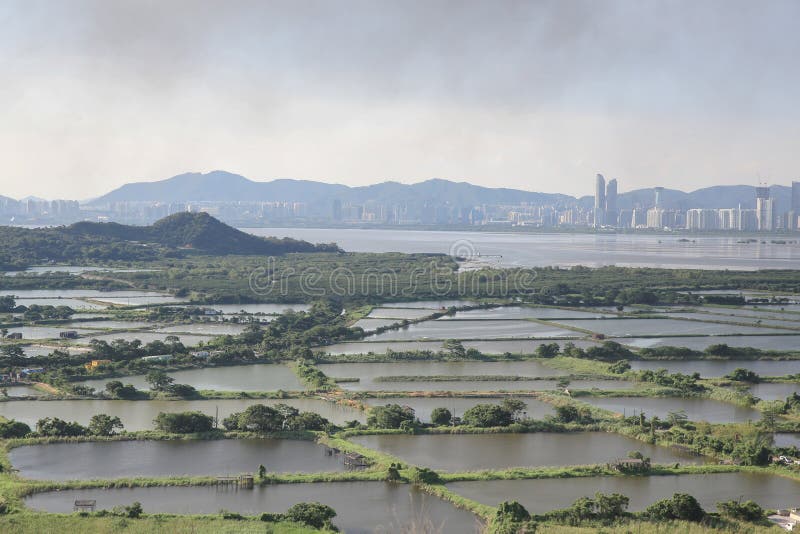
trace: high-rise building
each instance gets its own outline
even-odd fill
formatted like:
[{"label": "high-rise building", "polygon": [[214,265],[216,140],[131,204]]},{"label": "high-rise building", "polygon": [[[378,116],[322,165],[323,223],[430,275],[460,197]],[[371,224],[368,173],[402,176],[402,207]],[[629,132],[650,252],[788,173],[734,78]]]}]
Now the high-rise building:
[{"label": "high-rise building", "polygon": [[654,207],[657,208],[661,208],[663,200],[662,197],[664,189],[663,187],[655,187],[654,190]]},{"label": "high-rise building", "polygon": [[618,185],[616,179],[612,179],[607,183],[605,203],[605,223],[616,226],[618,222],[617,213],[617,195]]},{"label": "high-rise building", "polygon": [[774,207],[774,199],[770,197],[770,187],[756,187],[756,209],[757,227],[758,231],[772,231],[774,228],[774,216],[775,212]]},{"label": "high-rise building", "polygon": [[603,226],[605,223],[605,215],[606,199],[605,195],[606,183],[603,175],[598,173],[596,176],[595,192],[594,219],[594,226],[595,228]]},{"label": "high-rise building", "polygon": [[792,230],[796,230],[800,229],[800,225],[798,223],[798,217],[800,217],[800,182],[796,181],[792,181],[791,209],[787,214],[787,229]]}]

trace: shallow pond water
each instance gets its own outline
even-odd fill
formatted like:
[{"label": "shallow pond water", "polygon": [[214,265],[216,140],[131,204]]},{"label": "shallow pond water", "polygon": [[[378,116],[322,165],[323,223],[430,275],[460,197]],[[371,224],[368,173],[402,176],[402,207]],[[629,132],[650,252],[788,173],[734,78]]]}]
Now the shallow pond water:
[{"label": "shallow pond water", "polygon": [[255,516],[264,512],[282,513],[294,504],[301,502],[319,502],[331,506],[338,513],[332,522],[348,534],[367,534],[397,532],[434,532],[467,534],[481,532],[480,524],[474,515],[440,499],[423,493],[409,485],[377,482],[335,482],[337,483],[285,484],[256,487],[250,490],[219,489],[207,486],[185,487],[168,487],[74,490],[35,494],[25,499],[25,504],[32,508],[50,512],[71,513],[75,499],[96,499],[98,509],[109,509],[119,505],[129,505],[135,501],[141,502],[145,513],[212,514],[223,510]]},{"label": "shallow pond water", "polygon": [[244,472],[255,473],[261,464],[271,472],[309,472],[340,471],[346,469],[340,458],[326,454],[323,446],[310,441],[274,439],[242,439],[238,440],[184,440],[65,443],[25,446],[12,449],[9,453],[9,460],[22,477],[33,479],[64,480],[108,478],[225,475],[237,475]]},{"label": "shallow pond water", "polygon": [[551,466],[603,464],[625,456],[631,451],[639,451],[656,463],[703,463],[705,458],[642,442],[616,434],[596,432],[574,433],[485,434],[405,435],[373,435],[348,438],[354,442],[393,455],[410,464],[453,472],[458,471],[531,466]]},{"label": "shallow pond water", "polygon": [[[304,389],[295,375],[288,366],[279,364],[254,364],[237,366],[215,367],[176,371],[166,373],[171,377],[175,379],[175,383],[188,384],[199,390],[256,391],[268,391],[283,390],[296,391]],[[132,384],[139,389],[149,389],[149,385],[144,379],[144,375],[135,375],[109,379],[87,380],[80,383],[99,389],[104,389],[106,383],[111,380],[119,380],[126,384]]]},{"label": "shallow pond water", "polygon": [[716,511],[716,502],[731,500],[753,500],[766,508],[792,508],[800,499],[800,482],[783,477],[752,473],[719,473],[721,474],[618,477],[597,477],[527,480],[501,480],[449,483],[447,487],[459,494],[494,507],[502,501],[517,500],[531,513],[542,513],[571,506],[574,501],[582,496],[593,497],[596,492],[609,493],[620,493],[630,498],[629,511],[639,511],[656,501],[671,497],[675,493],[688,493],[695,497],[706,511]]},{"label": "shallow pond water", "polygon": [[579,397],[581,401],[628,416],[636,415],[643,411],[646,417],[658,416],[662,420],[666,419],[670,412],[684,411],[690,421],[706,421],[710,423],[737,423],[760,420],[762,414],[757,410],[729,403],[708,399],[678,398],[617,397]]}]

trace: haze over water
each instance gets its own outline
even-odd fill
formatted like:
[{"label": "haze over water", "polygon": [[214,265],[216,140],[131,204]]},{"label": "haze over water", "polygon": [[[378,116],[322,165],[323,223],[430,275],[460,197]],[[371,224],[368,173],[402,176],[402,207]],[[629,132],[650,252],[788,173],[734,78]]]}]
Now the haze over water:
[{"label": "haze over water", "polygon": [[644,267],[747,270],[772,269],[796,269],[800,263],[800,243],[789,240],[784,244],[772,243],[770,237],[759,238],[758,242],[741,242],[743,237],[724,237],[720,236],[688,237],[666,235],[530,234],[491,232],[392,230],[384,229],[247,228],[241,229],[260,236],[286,236],[318,243],[335,242],[349,252],[451,253],[455,246],[462,252],[465,245],[489,264],[506,267],[574,266],[579,265],[594,267],[613,265],[624,267]]}]

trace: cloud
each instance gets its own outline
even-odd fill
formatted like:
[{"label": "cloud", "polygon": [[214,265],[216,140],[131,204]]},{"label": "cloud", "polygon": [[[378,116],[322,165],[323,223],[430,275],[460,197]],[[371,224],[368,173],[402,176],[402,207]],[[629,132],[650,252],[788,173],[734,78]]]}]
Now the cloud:
[{"label": "cloud", "polygon": [[800,76],[795,64],[800,47],[800,35],[794,27],[800,4],[784,0],[757,4],[741,1],[670,2],[586,1],[378,1],[168,2],[11,0],[0,5],[0,64],[5,74],[0,93],[5,108],[0,130],[0,156],[4,163],[3,188],[13,194],[79,197],[94,196],[130,179],[157,179],[188,170],[223,168],[241,171],[256,179],[287,176],[365,184],[388,177],[408,181],[437,176],[486,184],[580,193],[588,192],[597,169],[620,178],[622,190],[661,183],[680,187],[754,181],[753,172],[767,173],[782,182],[795,176],[793,148],[800,139],[795,92]]}]

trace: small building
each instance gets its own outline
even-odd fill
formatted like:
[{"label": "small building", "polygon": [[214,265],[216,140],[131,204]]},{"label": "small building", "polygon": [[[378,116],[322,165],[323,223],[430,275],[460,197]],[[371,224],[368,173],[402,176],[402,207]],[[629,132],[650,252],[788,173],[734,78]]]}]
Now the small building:
[{"label": "small building", "polygon": [[67,331],[63,331],[59,333],[59,337],[63,339],[75,339],[79,337],[77,331],[73,330],[69,330]]},{"label": "small building", "polygon": [[73,510],[81,512],[94,512],[96,505],[96,500],[91,500],[88,499],[84,500],[75,500]]},{"label": "small building", "polygon": [[194,351],[189,354],[192,356],[198,358],[202,358],[206,359],[210,357],[210,355],[211,355],[209,351]]},{"label": "small building", "polygon": [[7,334],[6,339],[10,339],[14,340],[18,339],[22,339],[23,337],[22,333],[18,332],[14,332],[14,333]]},{"label": "small building", "polygon": [[27,376],[33,374],[42,373],[46,369],[42,368],[25,368],[27,369],[22,369],[19,373],[20,376]]},{"label": "small building", "polygon": [[91,360],[91,362],[85,364],[85,368],[89,371],[93,371],[99,367],[103,365],[112,364],[111,360],[105,359],[100,360]]}]

